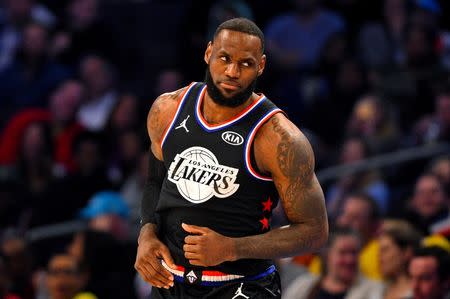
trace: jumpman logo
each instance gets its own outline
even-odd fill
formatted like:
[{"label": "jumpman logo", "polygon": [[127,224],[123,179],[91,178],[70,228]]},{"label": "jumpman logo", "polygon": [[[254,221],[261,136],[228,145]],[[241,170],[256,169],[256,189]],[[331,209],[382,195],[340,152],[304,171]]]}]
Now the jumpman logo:
[{"label": "jumpman logo", "polygon": [[187,117],[187,118],[182,121],[179,126],[178,125],[175,129],[183,128],[187,131],[185,132],[189,132],[188,127],[187,129],[186,123],[190,116],[189,114]]},{"label": "jumpman logo", "polygon": [[248,299],[249,297],[250,296],[246,296],[242,291],[243,283],[241,283],[239,287],[236,291],[234,296],[231,298],[233,299],[241,297]]}]

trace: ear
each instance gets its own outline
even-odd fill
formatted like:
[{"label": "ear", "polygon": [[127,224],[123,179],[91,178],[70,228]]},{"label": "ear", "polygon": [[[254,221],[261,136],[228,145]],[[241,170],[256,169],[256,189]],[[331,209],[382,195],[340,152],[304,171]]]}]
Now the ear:
[{"label": "ear", "polygon": [[207,46],[204,56],[204,61],[205,59],[206,64],[209,64],[210,57],[212,52],[212,42],[210,41]]},{"label": "ear", "polygon": [[260,62],[258,66],[258,70],[257,75],[258,77],[261,76],[265,68],[266,60],[266,56],[264,53],[261,57],[261,58]]}]

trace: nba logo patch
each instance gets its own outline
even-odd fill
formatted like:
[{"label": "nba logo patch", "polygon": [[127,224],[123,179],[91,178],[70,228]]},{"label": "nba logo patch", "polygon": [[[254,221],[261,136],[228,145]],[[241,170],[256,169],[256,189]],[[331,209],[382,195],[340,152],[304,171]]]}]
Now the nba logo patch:
[{"label": "nba logo patch", "polygon": [[190,271],[186,271],[184,277],[185,282],[189,283],[190,284],[195,284],[196,282],[201,280],[201,271],[197,271],[191,270]]},{"label": "nba logo patch", "polygon": [[168,170],[168,180],[176,185],[179,192],[185,199],[193,203],[201,203],[207,201],[213,196],[221,198],[229,197],[237,191],[240,185],[235,183],[237,178],[238,169],[219,164],[218,160],[214,154],[206,148],[197,146],[191,147],[176,155]]}]

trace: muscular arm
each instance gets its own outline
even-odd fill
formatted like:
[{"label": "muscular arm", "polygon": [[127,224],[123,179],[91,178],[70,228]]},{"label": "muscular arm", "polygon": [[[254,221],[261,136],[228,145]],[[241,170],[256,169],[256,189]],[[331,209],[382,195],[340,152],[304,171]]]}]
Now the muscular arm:
[{"label": "muscular arm", "polygon": [[255,155],[258,167],[261,171],[271,174],[277,189],[286,214],[290,222],[290,225],[272,230],[264,234],[238,238],[226,237],[208,228],[183,223],[182,228],[190,234],[185,238],[184,250],[185,256],[191,264],[199,266],[213,266],[226,261],[234,261],[239,259],[254,258],[269,259],[290,256],[319,249],[326,242],[328,235],[328,222],[325,208],[323,192],[314,173],[314,159],[311,147],[305,136],[290,122],[282,114],[276,114],[271,120],[262,127],[255,140]]},{"label": "muscular arm", "polygon": [[264,234],[235,239],[235,247],[233,259],[252,258],[275,258],[295,255],[304,252],[317,250],[326,242],[328,235],[328,222],[325,208],[323,192],[314,172],[314,157],[312,149],[306,137],[290,122],[282,114],[277,114],[262,128],[255,141],[255,153],[259,168],[271,174],[277,189],[286,214],[291,224],[283,227],[272,230]]}]

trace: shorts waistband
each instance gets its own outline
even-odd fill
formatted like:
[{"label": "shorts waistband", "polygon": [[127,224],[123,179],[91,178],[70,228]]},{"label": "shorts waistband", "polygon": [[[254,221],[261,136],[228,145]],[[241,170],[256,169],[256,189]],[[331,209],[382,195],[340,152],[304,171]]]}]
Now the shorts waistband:
[{"label": "shorts waistband", "polygon": [[186,270],[186,268],[182,266],[177,265],[177,269],[173,269],[168,266],[162,259],[161,262],[163,267],[167,270],[173,275],[176,282],[206,286],[220,286],[230,282],[247,281],[251,281],[259,279],[269,275],[276,271],[276,267],[272,265],[264,271],[258,274],[254,275],[248,276],[233,274],[229,274],[218,271],[204,270]]}]

